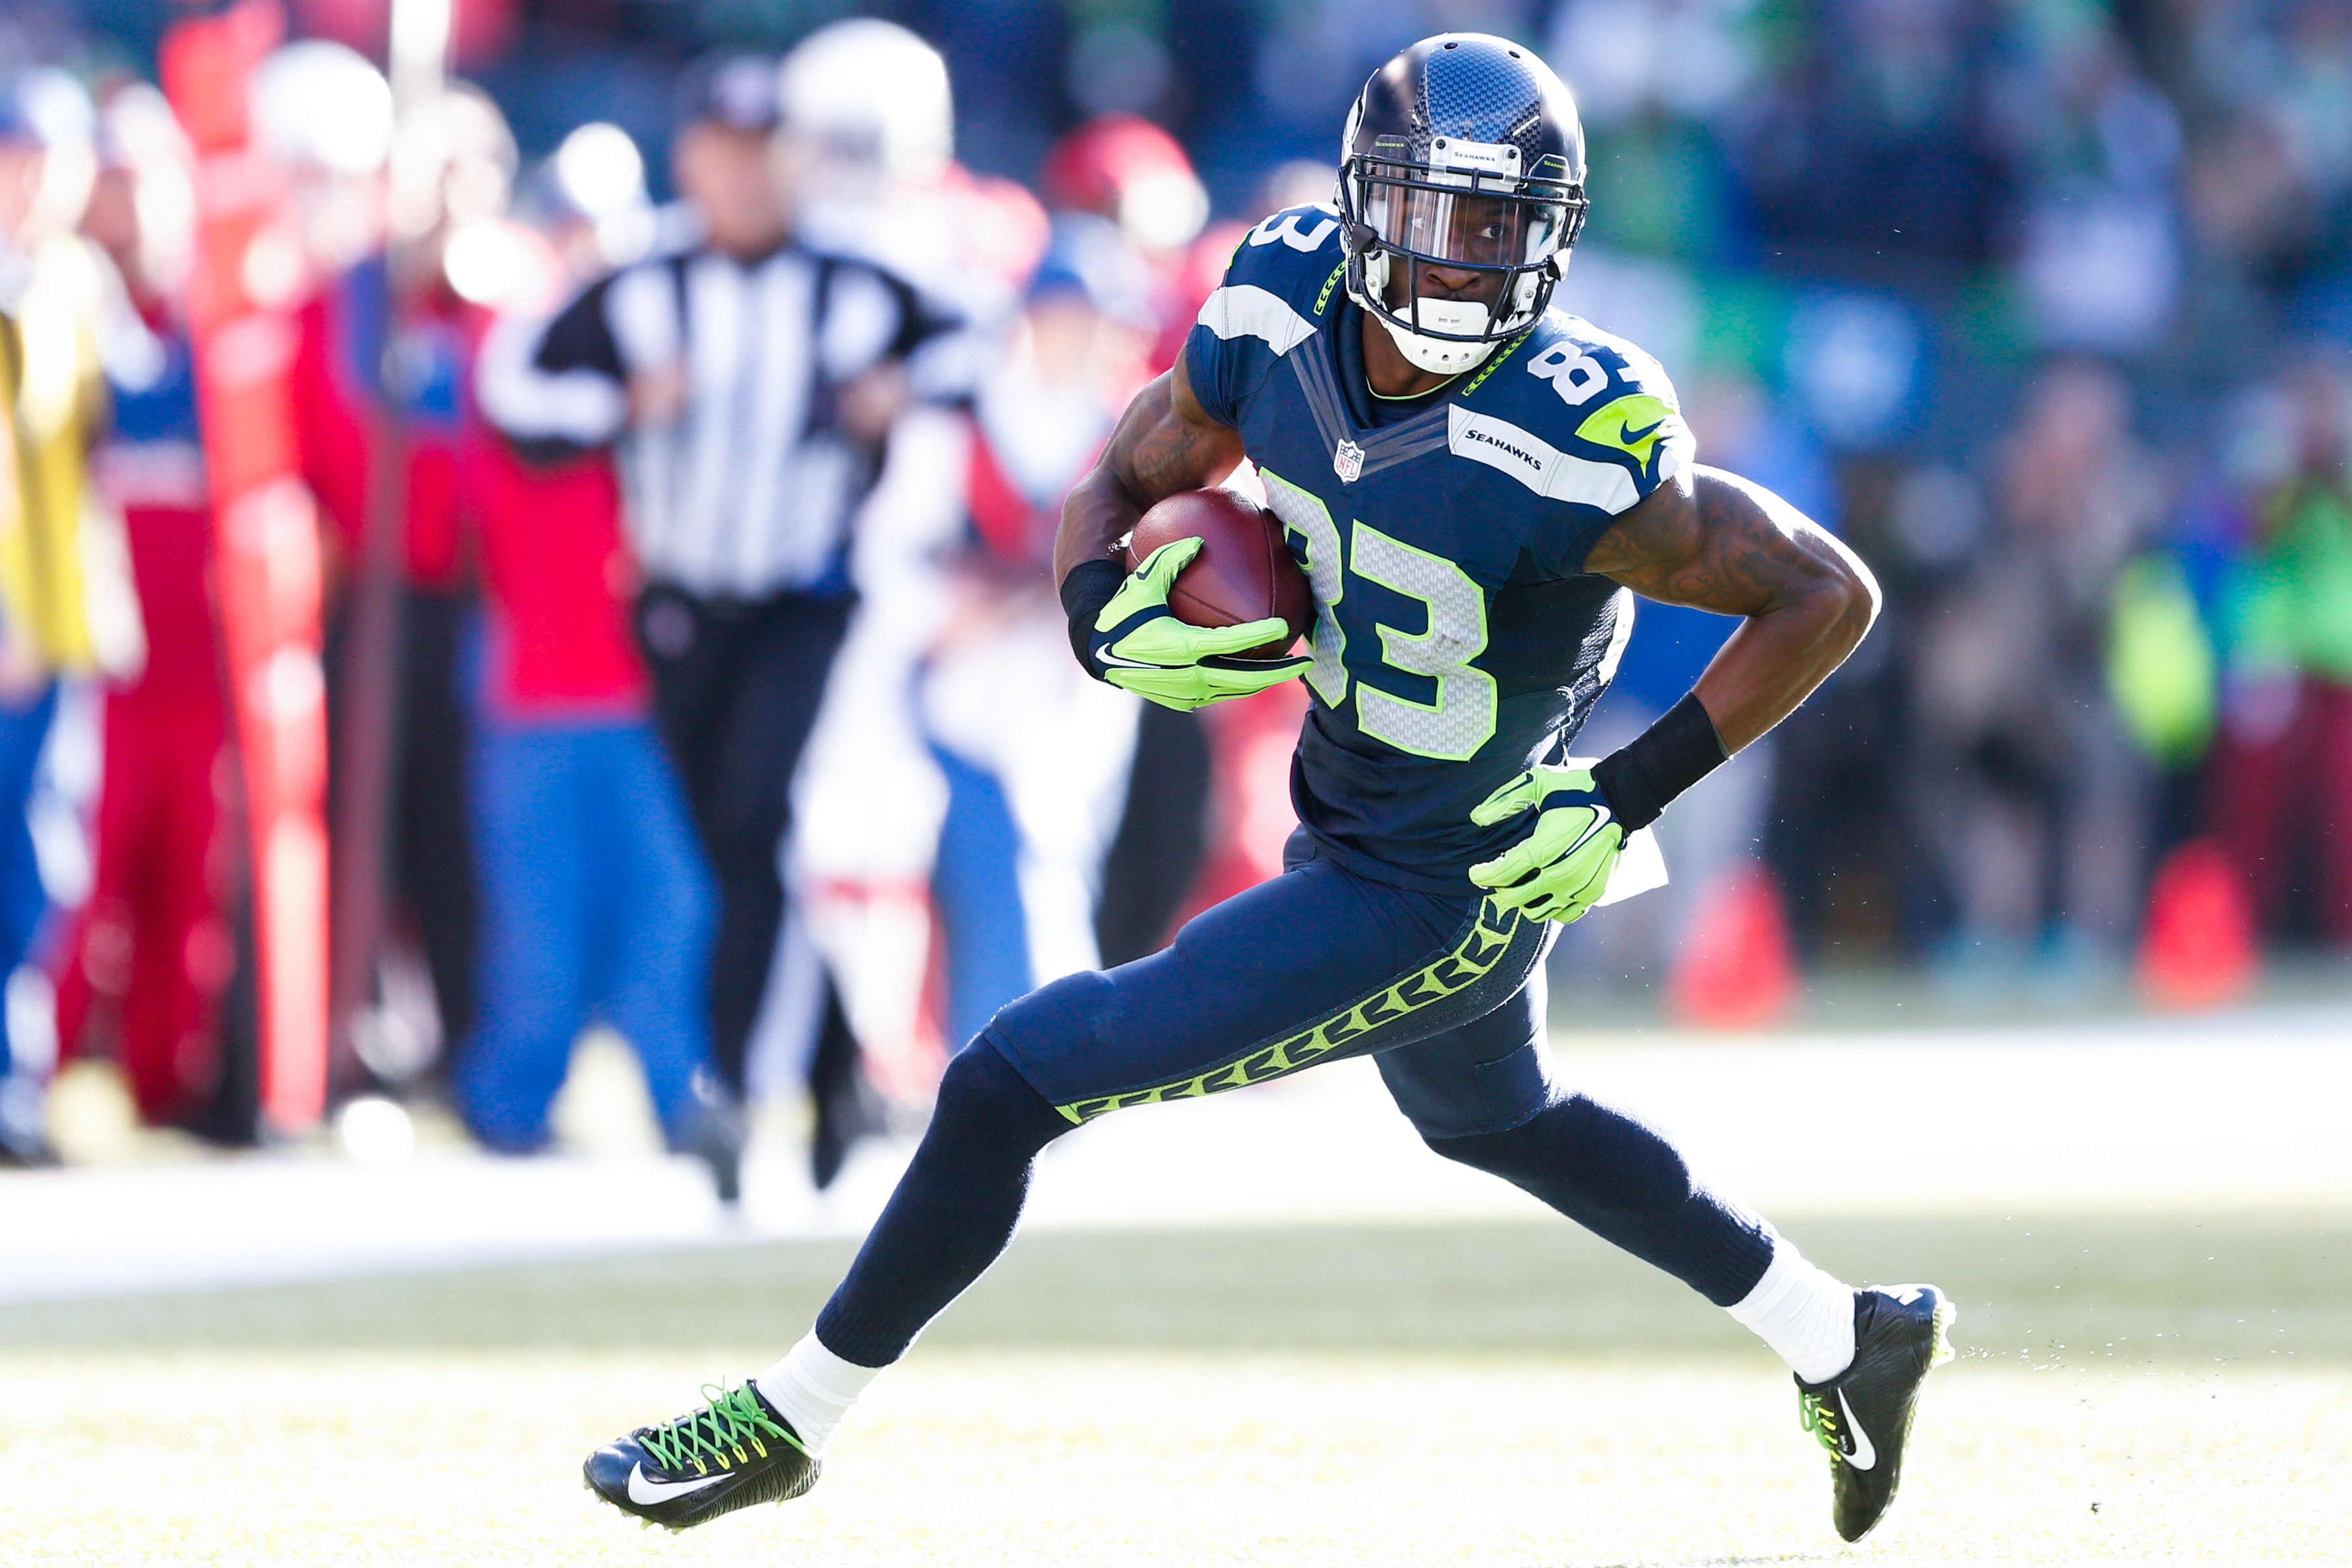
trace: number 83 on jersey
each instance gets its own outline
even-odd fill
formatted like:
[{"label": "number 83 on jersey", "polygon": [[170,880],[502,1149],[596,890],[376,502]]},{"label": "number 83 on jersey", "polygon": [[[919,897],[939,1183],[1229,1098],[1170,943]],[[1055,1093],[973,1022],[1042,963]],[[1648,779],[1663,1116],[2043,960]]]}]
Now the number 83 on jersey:
[{"label": "number 83 on jersey", "polygon": [[[1497,682],[1471,663],[1487,648],[1486,594],[1455,563],[1407,544],[1359,519],[1343,542],[1339,526],[1321,499],[1261,468],[1271,508],[1300,551],[1317,605],[1309,686],[1328,708],[1342,709],[1353,689],[1356,725],[1362,732],[1408,753],[1440,760],[1468,761],[1494,733],[1498,708]],[[1347,663],[1349,638],[1341,609],[1351,581],[1374,583],[1425,607],[1425,624],[1420,630],[1373,622],[1381,667],[1434,683],[1433,700],[1424,701],[1360,676],[1352,680]]]}]

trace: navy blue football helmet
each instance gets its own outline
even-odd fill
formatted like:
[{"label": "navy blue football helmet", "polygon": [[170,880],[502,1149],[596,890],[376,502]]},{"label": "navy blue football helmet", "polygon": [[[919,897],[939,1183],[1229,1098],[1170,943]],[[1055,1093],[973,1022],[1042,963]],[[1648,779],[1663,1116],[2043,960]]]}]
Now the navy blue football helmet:
[{"label": "navy blue football helmet", "polygon": [[[1349,113],[1341,148],[1339,190],[1349,296],[1383,323],[1410,363],[1434,374],[1469,369],[1541,316],[1587,213],[1585,142],[1574,101],[1565,83],[1530,50],[1502,38],[1480,34],[1448,34],[1427,38],[1400,52],[1368,80]],[[1430,290],[1424,267],[1478,276],[1464,292],[1449,296]]]}]

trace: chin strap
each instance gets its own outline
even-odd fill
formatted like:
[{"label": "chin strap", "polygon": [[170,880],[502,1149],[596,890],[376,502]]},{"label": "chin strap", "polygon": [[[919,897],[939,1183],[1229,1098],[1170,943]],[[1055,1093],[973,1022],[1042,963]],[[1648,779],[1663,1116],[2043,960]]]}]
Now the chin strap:
[{"label": "chin strap", "polygon": [[1458,374],[1480,364],[1500,345],[1496,342],[1471,342],[1431,338],[1411,332],[1385,318],[1375,316],[1406,360],[1423,371],[1438,374]]}]

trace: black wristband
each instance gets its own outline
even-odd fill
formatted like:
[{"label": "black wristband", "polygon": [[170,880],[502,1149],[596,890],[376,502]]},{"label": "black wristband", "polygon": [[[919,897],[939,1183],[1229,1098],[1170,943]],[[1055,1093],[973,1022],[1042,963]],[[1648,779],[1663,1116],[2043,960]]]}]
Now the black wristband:
[{"label": "black wristband", "polygon": [[1727,760],[1727,754],[1711,720],[1694,692],[1690,693],[1633,741],[1596,763],[1592,770],[1596,784],[1627,832],[1633,832],[1654,822],[1670,802]]},{"label": "black wristband", "polygon": [[1128,574],[1117,561],[1107,558],[1089,559],[1074,567],[1060,584],[1059,597],[1067,616],[1070,642],[1076,658],[1087,673],[1099,680],[1103,677],[1091,654],[1095,623],[1104,606],[1116,595]]}]

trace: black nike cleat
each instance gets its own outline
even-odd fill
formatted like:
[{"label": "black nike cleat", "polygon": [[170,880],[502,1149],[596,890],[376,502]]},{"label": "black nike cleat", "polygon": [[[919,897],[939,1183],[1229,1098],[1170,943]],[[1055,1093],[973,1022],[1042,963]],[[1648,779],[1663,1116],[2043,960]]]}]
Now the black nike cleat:
[{"label": "black nike cleat", "polygon": [[754,1385],[747,1384],[730,1390],[705,1386],[709,1403],[659,1426],[645,1426],[598,1448],[583,1467],[587,1486],[604,1500],[641,1520],[677,1531],[752,1504],[790,1500],[806,1492],[817,1480],[821,1465]]},{"label": "black nike cleat", "polygon": [[1958,1309],[1933,1285],[1864,1288],[1855,1292],[1855,1353],[1846,1372],[1823,1383],[1809,1384],[1798,1379],[1802,1425],[1829,1450],[1833,1492],[1833,1523],[1847,1542],[1858,1541],[1878,1522],[1894,1499],[1920,1387],[1928,1370],[1953,1358],[1948,1334]]}]

